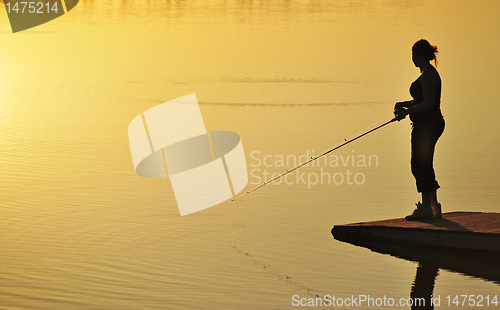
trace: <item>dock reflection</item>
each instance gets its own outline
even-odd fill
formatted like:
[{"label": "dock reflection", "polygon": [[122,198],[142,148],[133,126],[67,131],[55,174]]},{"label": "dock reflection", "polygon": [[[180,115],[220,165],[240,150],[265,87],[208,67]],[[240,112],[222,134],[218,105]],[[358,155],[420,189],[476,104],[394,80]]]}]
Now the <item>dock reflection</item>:
[{"label": "dock reflection", "polygon": [[365,241],[353,238],[349,238],[342,234],[333,234],[334,238],[340,241],[367,248],[374,252],[384,254],[388,254],[395,257],[411,261],[418,262],[415,278],[411,288],[410,298],[425,298],[425,306],[414,306],[410,309],[434,309],[431,300],[433,293],[436,280],[440,270],[446,270],[481,279],[493,282],[500,285],[500,253],[474,250],[461,250],[443,249],[432,247],[427,247],[412,245],[386,243],[378,241]]}]

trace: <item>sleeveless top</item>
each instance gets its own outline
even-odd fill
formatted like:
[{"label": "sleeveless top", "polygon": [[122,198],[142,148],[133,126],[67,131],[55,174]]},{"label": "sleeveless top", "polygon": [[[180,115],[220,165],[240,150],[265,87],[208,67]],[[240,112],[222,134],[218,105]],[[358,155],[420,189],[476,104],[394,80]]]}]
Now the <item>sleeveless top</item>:
[{"label": "sleeveless top", "polygon": [[[424,112],[410,114],[410,120],[415,123],[419,123],[440,120],[444,119],[443,118],[440,108],[441,86],[441,80],[439,74],[437,74],[438,80],[436,87],[435,101],[434,105],[431,109]],[[418,104],[424,101],[421,82],[420,79],[422,75],[421,75],[410,85],[410,94],[414,99],[414,105]],[[438,71],[432,66],[430,66],[431,70]]]}]

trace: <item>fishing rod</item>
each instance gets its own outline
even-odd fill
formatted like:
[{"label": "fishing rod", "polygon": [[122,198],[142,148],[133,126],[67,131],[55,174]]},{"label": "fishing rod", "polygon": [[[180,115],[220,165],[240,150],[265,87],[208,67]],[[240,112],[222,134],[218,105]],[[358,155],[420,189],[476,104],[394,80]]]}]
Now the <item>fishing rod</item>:
[{"label": "fishing rod", "polygon": [[319,158],[328,154],[348,144],[366,135],[395,121],[400,121],[402,118],[395,117],[389,121],[378,126],[354,138],[349,140],[345,140],[345,142],[333,148],[326,151],[315,157],[313,156],[307,161],[284,172],[268,181],[265,181],[252,189],[232,199],[231,201],[234,201],[274,181],[279,178],[283,177],[283,176],[300,168]]}]

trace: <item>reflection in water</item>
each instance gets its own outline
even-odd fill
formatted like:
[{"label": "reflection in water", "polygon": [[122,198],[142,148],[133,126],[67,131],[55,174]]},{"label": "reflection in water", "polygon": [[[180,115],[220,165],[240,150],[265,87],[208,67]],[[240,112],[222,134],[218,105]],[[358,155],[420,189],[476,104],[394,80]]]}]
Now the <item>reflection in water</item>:
[{"label": "reflection in water", "polygon": [[366,101],[362,102],[336,102],[314,103],[281,103],[283,104],[277,103],[234,103],[212,102],[200,102],[199,105],[212,105],[233,106],[237,106],[241,107],[245,106],[256,107],[299,107],[304,106],[308,107],[321,106],[349,106],[358,105],[377,104],[381,104],[381,102],[371,102]]},{"label": "reflection in water", "polygon": [[432,301],[433,292],[436,278],[438,274],[439,269],[437,265],[425,263],[419,263],[419,266],[417,268],[415,279],[412,287],[410,296],[412,300],[420,300],[424,303],[415,303],[412,307],[412,309],[434,309]]},{"label": "reflection in water", "polygon": [[411,309],[434,309],[433,303],[437,306],[442,304],[443,300],[436,300],[432,298],[436,279],[440,269],[451,271],[493,282],[500,285],[500,252],[434,248],[412,245],[411,247],[405,244],[393,244],[375,241],[364,240],[343,234],[337,233],[333,237],[340,241],[367,248],[375,252],[383,254],[388,254],[406,260],[418,262],[415,279],[411,289],[410,296],[414,302],[416,298],[425,299],[425,303],[421,302],[415,302]]},{"label": "reflection in water", "polygon": [[[178,0],[156,1],[145,1],[141,2],[121,0],[110,0],[105,2],[92,0],[81,0],[79,5],[86,15],[101,15],[121,20],[137,19],[138,16],[160,16],[165,20],[190,20],[197,24],[201,20],[213,23],[226,23],[228,19],[237,24],[276,24],[277,20],[285,25],[292,25],[306,16],[309,21],[316,22],[338,22],[345,19],[355,18],[361,14],[376,15],[374,14],[403,15],[410,14],[420,7],[415,3],[392,2],[390,6],[383,7],[376,1],[362,1],[355,3],[340,1],[317,0],[313,1],[292,1],[288,0],[272,1],[262,1],[242,0],[229,2],[225,1],[208,1],[198,0],[190,1]],[[332,13],[335,17],[329,16]]]}]

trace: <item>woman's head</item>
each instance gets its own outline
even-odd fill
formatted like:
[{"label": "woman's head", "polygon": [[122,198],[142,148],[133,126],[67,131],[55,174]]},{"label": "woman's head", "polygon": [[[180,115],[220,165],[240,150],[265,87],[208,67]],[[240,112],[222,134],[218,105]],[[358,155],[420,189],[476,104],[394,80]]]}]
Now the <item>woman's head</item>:
[{"label": "woman's head", "polygon": [[425,59],[429,61],[434,60],[436,67],[437,65],[437,57],[438,49],[436,45],[431,45],[427,40],[423,39],[421,39],[414,44],[412,48],[412,54],[420,56]]}]

